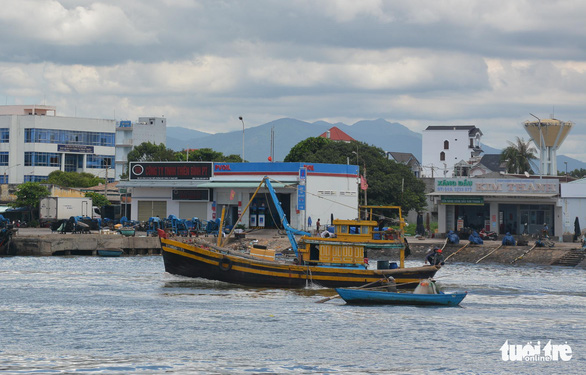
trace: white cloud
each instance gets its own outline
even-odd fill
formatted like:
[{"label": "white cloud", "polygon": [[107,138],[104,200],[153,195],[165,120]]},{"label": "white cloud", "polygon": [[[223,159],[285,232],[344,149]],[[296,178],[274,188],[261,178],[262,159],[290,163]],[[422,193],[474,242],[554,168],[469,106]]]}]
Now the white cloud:
[{"label": "white cloud", "polygon": [[60,2],[53,0],[21,0],[17,1],[1,0],[0,5],[3,9],[0,13],[0,21],[9,26],[10,34],[18,35],[30,39],[36,39],[58,45],[68,45],[72,46],[93,44],[114,43],[135,43],[140,44],[151,41],[154,35],[149,29],[139,30],[120,7],[99,2],[90,3],[87,7],[79,6],[68,8],[64,7]]},{"label": "white cloud", "polygon": [[578,1],[476,1],[472,0],[412,1],[353,0],[224,2],[207,0],[106,0],[81,2],[74,0],[0,0],[0,80],[0,93],[10,103],[40,103],[57,105],[59,114],[111,118],[115,116],[132,120],[145,115],[166,115],[170,126],[185,126],[207,131],[235,131],[242,125],[234,119],[243,114],[251,127],[285,116],[313,122],[321,119],[351,123],[363,119],[383,118],[409,126],[412,130],[421,131],[430,124],[475,124],[484,131],[483,141],[493,147],[505,147],[507,140],[519,136],[528,138],[521,125],[530,112],[545,118],[555,110],[556,118],[577,123],[561,150],[586,159],[579,143],[586,135],[586,91],[586,29],[581,26],[586,13],[586,3]]}]

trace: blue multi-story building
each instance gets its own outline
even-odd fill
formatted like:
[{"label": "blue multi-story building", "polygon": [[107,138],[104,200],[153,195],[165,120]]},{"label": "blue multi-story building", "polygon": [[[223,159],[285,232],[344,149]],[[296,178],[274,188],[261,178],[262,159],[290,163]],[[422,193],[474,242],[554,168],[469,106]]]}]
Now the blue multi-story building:
[{"label": "blue multi-story building", "polygon": [[116,121],[107,119],[96,119],[56,116],[56,107],[41,105],[12,105],[0,107],[0,183],[17,184],[30,181],[42,181],[55,170],[91,173],[99,177],[114,180],[115,153]]}]

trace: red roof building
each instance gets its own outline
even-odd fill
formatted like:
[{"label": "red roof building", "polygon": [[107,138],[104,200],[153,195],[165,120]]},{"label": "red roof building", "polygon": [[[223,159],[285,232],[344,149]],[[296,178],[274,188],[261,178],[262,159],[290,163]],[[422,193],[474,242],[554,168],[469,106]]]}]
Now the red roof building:
[{"label": "red roof building", "polygon": [[327,131],[321,134],[319,137],[322,137],[336,141],[340,141],[347,142],[355,141],[355,139],[351,137],[347,134],[338,128],[334,126]]}]

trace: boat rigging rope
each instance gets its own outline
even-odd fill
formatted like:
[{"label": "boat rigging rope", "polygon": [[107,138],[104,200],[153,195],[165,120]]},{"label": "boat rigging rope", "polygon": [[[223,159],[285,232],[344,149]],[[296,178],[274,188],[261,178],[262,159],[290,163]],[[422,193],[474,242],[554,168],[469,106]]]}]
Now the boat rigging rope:
[{"label": "boat rigging rope", "polygon": [[[338,202],[334,200],[312,193],[308,191],[305,191],[306,195],[310,195],[330,202],[341,206],[353,209],[356,209],[356,206],[354,206]],[[272,181],[283,184],[283,188],[288,189],[295,190],[297,189],[296,185],[289,184],[270,178],[268,178]],[[381,218],[385,218],[384,214],[380,214],[372,213],[372,215]]]},{"label": "boat rigging rope", "polygon": [[[282,224],[281,220],[275,220],[274,214],[271,208],[270,202],[268,198],[267,200],[267,194],[265,191],[265,200],[267,203],[268,210],[272,219],[272,221],[277,227],[277,228],[279,231],[283,229],[282,227],[278,227],[280,222],[281,226],[283,225]],[[278,202],[274,202],[272,203],[279,204],[279,202]]]}]

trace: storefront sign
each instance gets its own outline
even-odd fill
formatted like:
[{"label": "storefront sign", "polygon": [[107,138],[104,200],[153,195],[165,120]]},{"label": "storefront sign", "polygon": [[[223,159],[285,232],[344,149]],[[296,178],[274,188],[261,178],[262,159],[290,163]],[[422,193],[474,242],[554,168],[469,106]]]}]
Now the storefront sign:
[{"label": "storefront sign", "polygon": [[179,189],[177,190],[173,190],[172,195],[172,200],[180,200],[201,201],[209,201],[210,195],[209,189]]},{"label": "storefront sign", "polygon": [[488,195],[492,193],[519,194],[523,195],[540,194],[559,194],[559,181],[556,179],[489,179],[479,178],[475,179],[459,178],[451,178],[449,179],[437,179],[435,183],[435,192],[444,193],[477,193],[480,195]]},{"label": "storefront sign", "polygon": [[94,146],[77,145],[65,144],[58,144],[57,147],[57,151],[60,152],[67,152],[84,153],[88,153],[93,154],[94,152]]},{"label": "storefront sign", "polygon": [[484,205],[484,198],[481,196],[441,196],[441,204],[454,205]]},{"label": "storefront sign", "polygon": [[134,162],[130,164],[130,180],[209,180],[212,175],[212,162]]},{"label": "storefront sign", "polygon": [[297,210],[305,210],[305,202],[306,196],[305,185],[298,185],[298,192],[297,190],[298,199]]}]

